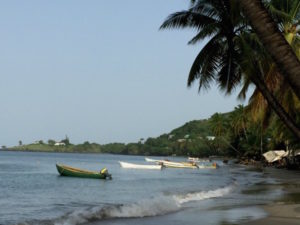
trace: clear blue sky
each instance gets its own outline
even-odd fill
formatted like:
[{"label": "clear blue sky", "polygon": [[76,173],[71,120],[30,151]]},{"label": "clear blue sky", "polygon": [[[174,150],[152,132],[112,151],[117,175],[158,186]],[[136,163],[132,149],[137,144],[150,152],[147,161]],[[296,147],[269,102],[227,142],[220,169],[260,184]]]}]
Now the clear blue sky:
[{"label": "clear blue sky", "polygon": [[198,94],[196,84],[189,90],[186,85],[187,77],[191,64],[202,45],[190,46],[186,45],[193,33],[187,30],[171,30],[159,31],[159,26],[170,13],[188,8],[189,0],[164,0],[142,1],[138,0],[116,1],[93,0],[85,1],[70,0],[32,1],[17,1],[11,0],[0,2],[0,113],[0,145],[17,146],[19,139],[28,144],[36,140],[61,139],[68,135],[72,143],[81,143],[85,140],[102,144],[112,142],[135,142],[141,138],[154,137],[166,133],[190,120],[206,118],[216,112],[226,112],[232,110],[238,103],[236,96],[226,97],[215,88]]}]

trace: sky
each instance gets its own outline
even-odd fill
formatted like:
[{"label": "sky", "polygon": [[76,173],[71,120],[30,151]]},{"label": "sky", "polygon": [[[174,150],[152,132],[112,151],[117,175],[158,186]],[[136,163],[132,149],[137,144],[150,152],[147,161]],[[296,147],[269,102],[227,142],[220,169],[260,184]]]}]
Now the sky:
[{"label": "sky", "polygon": [[125,1],[83,0],[19,1],[0,1],[0,145],[13,146],[20,140],[25,144],[40,140],[54,139],[58,141],[68,136],[71,142],[76,144],[88,141],[103,144],[114,142],[136,142],[141,138],[156,137],[172,130],[191,120],[207,118],[216,112],[230,112],[236,105],[244,103],[237,100],[236,95],[226,96],[215,87],[208,91],[198,93],[197,82],[192,88],[187,88],[187,77],[192,63],[203,44],[191,46],[186,44],[195,32],[191,30],[159,30],[159,27],[167,16],[171,13],[188,8],[189,0],[154,0],[150,1],[130,0]]}]

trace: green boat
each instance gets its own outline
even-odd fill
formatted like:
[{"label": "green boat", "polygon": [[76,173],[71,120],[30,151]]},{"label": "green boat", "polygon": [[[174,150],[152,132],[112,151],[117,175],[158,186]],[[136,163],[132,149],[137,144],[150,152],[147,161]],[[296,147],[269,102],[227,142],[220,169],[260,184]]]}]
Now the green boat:
[{"label": "green boat", "polygon": [[56,164],[56,167],[60,175],[63,176],[77,177],[86,178],[105,179],[107,178],[111,179],[111,174],[109,174],[106,168],[102,169],[100,172],[84,170],[68,166],[60,164]]}]

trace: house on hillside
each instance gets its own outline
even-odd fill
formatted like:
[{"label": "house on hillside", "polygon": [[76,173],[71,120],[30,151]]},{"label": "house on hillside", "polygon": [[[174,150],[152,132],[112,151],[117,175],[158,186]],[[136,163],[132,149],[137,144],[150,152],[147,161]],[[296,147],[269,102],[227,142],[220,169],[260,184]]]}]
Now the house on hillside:
[{"label": "house on hillside", "polygon": [[206,136],[207,140],[213,141],[215,138],[215,136]]},{"label": "house on hillside", "polygon": [[172,134],[169,134],[168,139],[169,140],[170,140],[176,135]]},{"label": "house on hillside", "polygon": [[67,145],[63,142],[57,142],[53,145],[56,146],[64,146]]}]

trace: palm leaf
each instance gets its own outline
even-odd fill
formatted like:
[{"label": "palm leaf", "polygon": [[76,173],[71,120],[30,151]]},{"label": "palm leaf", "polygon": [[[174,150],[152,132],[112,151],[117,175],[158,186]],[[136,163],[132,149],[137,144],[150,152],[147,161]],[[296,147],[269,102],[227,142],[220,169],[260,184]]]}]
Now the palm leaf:
[{"label": "palm leaf", "polygon": [[220,35],[216,35],[203,47],[195,59],[190,70],[190,72],[188,78],[188,86],[192,86],[190,85],[197,79],[199,79],[199,92],[203,86],[207,90],[210,86],[210,82],[215,79],[215,75],[217,74],[220,55],[220,50],[221,46],[220,41]]},{"label": "palm leaf", "polygon": [[213,24],[209,26],[206,26],[195,36],[187,43],[190,44],[195,44],[204,39],[212,36],[217,34],[217,31],[218,33],[220,29],[218,25],[219,24]]},{"label": "palm leaf", "polygon": [[186,11],[182,11],[171,14],[163,23],[160,27],[160,29],[175,28],[195,28],[199,30],[206,26],[216,23],[216,20],[204,15],[188,10],[184,10]]}]

